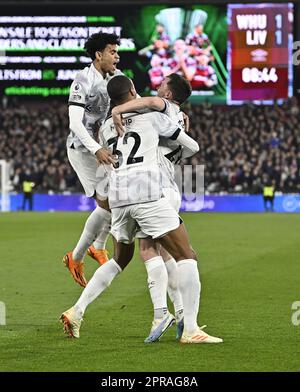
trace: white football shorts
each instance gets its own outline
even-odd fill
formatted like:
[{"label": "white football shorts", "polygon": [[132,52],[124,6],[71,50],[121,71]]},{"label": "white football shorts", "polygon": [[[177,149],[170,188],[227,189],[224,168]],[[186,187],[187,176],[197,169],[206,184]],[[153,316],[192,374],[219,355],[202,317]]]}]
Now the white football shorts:
[{"label": "white football shorts", "polygon": [[96,156],[95,156],[89,152],[86,152],[70,148],[67,148],[67,152],[68,158],[70,163],[77,175],[84,189],[85,193],[87,197],[93,197],[96,191],[97,197],[101,200],[106,200],[108,197],[108,174],[105,166],[98,163]]},{"label": "white football shorts", "polygon": [[161,237],[171,231],[174,230],[180,226],[181,220],[178,214],[170,204],[167,199],[163,197],[159,200],[145,203],[131,205],[112,209],[112,226],[111,233],[117,241],[128,244],[133,242],[136,236],[137,231],[140,230],[145,233],[146,237],[150,236],[154,239]]},{"label": "white football shorts", "polygon": [[[174,188],[163,188],[162,192],[164,197],[168,200],[169,204],[173,207],[176,212],[179,213],[180,208],[181,204],[181,196],[179,190],[177,190]],[[143,232],[144,231],[139,230],[136,235],[135,237],[139,239],[147,238],[149,236]]]}]

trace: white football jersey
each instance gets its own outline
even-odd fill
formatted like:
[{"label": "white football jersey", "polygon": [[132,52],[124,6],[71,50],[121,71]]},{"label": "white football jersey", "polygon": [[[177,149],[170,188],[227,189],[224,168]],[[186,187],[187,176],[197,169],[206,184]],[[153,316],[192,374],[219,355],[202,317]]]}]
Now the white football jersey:
[{"label": "white football jersey", "polygon": [[[107,92],[107,84],[111,78],[117,75],[122,75],[121,70],[116,70],[113,76],[107,75],[105,79],[98,70],[97,71],[92,62],[89,66],[78,72],[71,86],[68,105],[75,105],[83,107],[85,110],[83,119],[83,123],[89,134],[96,140],[98,135],[99,128],[106,118],[110,105],[110,99]],[[87,151],[87,150],[83,145],[78,137],[71,131],[66,142],[68,147],[72,145],[76,148]]]},{"label": "white football jersey", "polygon": [[158,200],[161,196],[162,192],[161,176],[160,172],[158,146],[160,136],[173,139],[178,137],[180,130],[177,123],[172,122],[167,115],[157,112],[144,113],[146,114],[133,113],[129,113],[124,116],[126,123],[125,127],[126,131],[122,137],[118,137],[111,117],[107,119],[101,129],[101,143],[111,149],[114,155],[118,156],[118,162],[110,173],[109,185],[109,203],[111,208],[121,207],[122,206]]},{"label": "white football jersey", "polygon": [[[172,188],[179,192],[177,185],[175,181],[175,170],[174,165],[180,161],[182,147],[174,140],[168,139],[161,136],[159,144],[160,161],[160,165],[162,172],[162,184],[163,188]],[[161,113],[165,113],[172,121],[177,123],[179,128],[183,131],[185,131],[183,113],[178,105],[172,102],[162,98],[165,103],[165,110]]]}]

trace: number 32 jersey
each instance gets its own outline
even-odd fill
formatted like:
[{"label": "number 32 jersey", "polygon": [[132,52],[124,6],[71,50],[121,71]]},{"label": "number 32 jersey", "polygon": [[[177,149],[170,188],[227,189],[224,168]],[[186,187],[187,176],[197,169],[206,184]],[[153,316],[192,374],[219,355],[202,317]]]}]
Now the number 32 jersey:
[{"label": "number 32 jersey", "polygon": [[160,136],[175,140],[178,136],[180,132],[178,124],[170,120],[167,115],[157,112],[144,113],[146,114],[133,113],[129,113],[124,117],[126,122],[125,126],[126,130],[122,137],[118,137],[117,133],[113,124],[112,118],[108,118],[101,128],[100,134],[103,145],[111,149],[113,153],[119,159],[110,172],[109,184],[109,202],[110,208],[115,208],[127,205],[136,204],[158,200],[162,193],[158,146]]}]

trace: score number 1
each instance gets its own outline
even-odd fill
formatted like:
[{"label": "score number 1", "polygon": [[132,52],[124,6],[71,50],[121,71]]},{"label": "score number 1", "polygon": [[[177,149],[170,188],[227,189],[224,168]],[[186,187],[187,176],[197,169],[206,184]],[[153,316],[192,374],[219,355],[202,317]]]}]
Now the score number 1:
[{"label": "score number 1", "polygon": [[276,43],[277,45],[281,45],[282,43],[282,14],[278,14],[275,16],[276,24],[276,28],[279,29],[275,31]]}]

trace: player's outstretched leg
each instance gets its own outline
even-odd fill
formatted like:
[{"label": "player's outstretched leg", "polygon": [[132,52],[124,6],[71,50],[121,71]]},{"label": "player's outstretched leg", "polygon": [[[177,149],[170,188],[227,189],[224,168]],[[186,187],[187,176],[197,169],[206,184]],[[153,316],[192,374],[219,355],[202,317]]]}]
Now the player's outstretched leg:
[{"label": "player's outstretched leg", "polygon": [[74,306],[66,311],[60,316],[60,320],[64,327],[64,333],[68,334],[69,337],[74,338],[79,338],[80,336],[80,328],[82,320],[82,317],[80,317],[74,308]]},{"label": "player's outstretched leg", "polygon": [[[109,233],[111,218],[111,213],[105,209],[98,206],[90,215],[87,220],[80,238],[73,252],[68,252],[63,258],[64,263],[69,270],[74,280],[83,287],[86,287],[87,281],[84,275],[84,266],[83,259],[88,248],[95,241],[95,237],[99,236],[102,238],[101,242],[105,248],[106,239]],[[100,265],[107,261],[107,251],[103,248],[101,252],[94,251],[91,256],[98,261]]]},{"label": "player's outstretched leg", "polygon": [[87,281],[84,275],[84,265],[83,261],[75,261],[73,258],[72,252],[68,252],[63,258],[62,261],[64,264],[69,270],[72,276],[76,283],[78,283],[80,286],[85,287],[87,283]]},{"label": "player's outstretched leg", "polygon": [[99,219],[98,226],[96,222],[96,226],[97,234],[96,238],[87,250],[87,254],[95,260],[101,265],[102,265],[109,260],[108,255],[106,248],[106,244],[109,234],[111,227],[111,211],[110,213],[107,200],[97,200],[98,205],[98,209],[100,209],[100,217],[98,211],[98,215],[97,219]]},{"label": "player's outstretched leg", "polygon": [[175,320],[174,316],[168,312],[167,303],[167,294],[168,276],[164,261],[158,252],[157,245],[150,237],[145,238],[141,238],[139,243],[140,257],[144,261],[148,277],[147,281],[154,312],[154,317],[149,336],[145,339],[144,343],[151,343],[159,340],[166,330],[174,324]]},{"label": "player's outstretched leg", "polygon": [[191,333],[185,332],[184,331],[180,340],[180,343],[222,343],[223,339],[209,335],[205,332],[202,330],[207,326],[203,326],[201,327],[197,327],[197,329]]},{"label": "player's outstretched leg", "polygon": [[115,241],[115,259],[111,259],[106,263],[98,268],[91,279],[86,286],[78,300],[73,307],[61,314],[60,320],[64,325],[64,330],[69,336],[79,338],[80,325],[87,307],[91,303],[110,285],[112,281],[128,264],[133,257],[134,249],[134,243],[128,245],[117,243]]},{"label": "player's outstretched leg", "polygon": [[204,332],[197,324],[197,317],[199,309],[200,295],[201,288],[195,252],[194,252],[189,243],[188,235],[183,223],[178,228],[169,232],[158,240],[167,251],[176,259],[178,268],[178,285],[182,296],[184,316],[184,328],[182,336],[180,340],[181,343],[221,343],[223,339],[211,336]]},{"label": "player's outstretched leg", "polygon": [[84,229],[80,238],[73,252],[73,256],[74,260],[83,260],[87,250],[93,243],[97,237],[101,235],[103,238],[105,235],[105,240],[102,241],[103,246],[105,247],[106,240],[110,230],[111,217],[111,213],[102,207],[98,206],[90,215],[87,220],[85,224]]},{"label": "player's outstretched leg", "polygon": [[177,340],[181,338],[183,331],[184,324],[183,313],[183,306],[182,297],[178,285],[178,269],[177,264],[174,258],[162,247],[161,247],[159,251],[162,258],[163,258],[167,272],[168,276],[168,284],[167,291],[172,303],[173,303],[175,315],[177,332],[176,337]]}]

